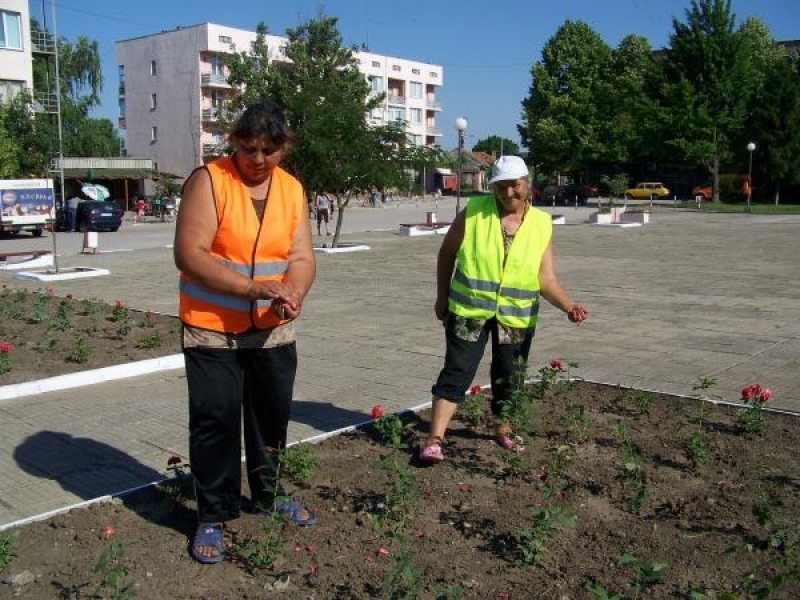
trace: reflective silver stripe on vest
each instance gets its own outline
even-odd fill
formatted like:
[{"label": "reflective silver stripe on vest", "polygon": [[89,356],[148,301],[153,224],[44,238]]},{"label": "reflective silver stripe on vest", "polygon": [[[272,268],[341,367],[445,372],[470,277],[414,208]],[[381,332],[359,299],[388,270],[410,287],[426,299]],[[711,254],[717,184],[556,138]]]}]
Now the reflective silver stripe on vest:
[{"label": "reflective silver stripe on vest", "polygon": [[245,264],[237,263],[227,259],[218,258],[221,264],[245,276],[250,277],[252,272],[253,277],[277,275],[285,273],[288,267],[288,261],[259,262],[252,266],[252,270],[250,264]]},{"label": "reflective silver stripe on vest", "polygon": [[218,306],[222,308],[244,312],[250,312],[250,302],[247,300],[234,295],[215,292],[211,291],[206,288],[194,283],[183,280],[180,281],[180,292],[185,295],[200,301]]},{"label": "reflective silver stripe on vest", "polygon": [[539,290],[530,290],[506,287],[501,287],[500,296],[505,298],[536,301],[539,295]]},{"label": "reflective silver stripe on vest", "polygon": [[478,291],[496,293],[499,288],[499,284],[493,281],[474,279],[469,279],[458,269],[456,269],[453,279],[456,281],[469,288]]},{"label": "reflective silver stripe on vest", "polygon": [[486,310],[493,312],[496,310],[497,305],[495,301],[476,298],[466,296],[451,288],[450,293],[450,297],[457,303],[465,307],[470,308]]},{"label": "reflective silver stripe on vest", "polygon": [[254,264],[254,277],[276,275],[285,273],[288,267],[288,261],[275,261],[273,262],[262,262]]},{"label": "reflective silver stripe on vest", "polygon": [[529,307],[524,307],[500,306],[497,311],[499,315],[507,317],[512,317],[527,318],[538,315],[539,309],[539,303],[537,302]]},{"label": "reflective silver stripe on vest", "polygon": [[251,269],[249,264],[245,264],[235,263],[235,262],[217,257],[217,259],[220,263],[226,267],[231,269],[247,277],[251,277],[250,276]]}]

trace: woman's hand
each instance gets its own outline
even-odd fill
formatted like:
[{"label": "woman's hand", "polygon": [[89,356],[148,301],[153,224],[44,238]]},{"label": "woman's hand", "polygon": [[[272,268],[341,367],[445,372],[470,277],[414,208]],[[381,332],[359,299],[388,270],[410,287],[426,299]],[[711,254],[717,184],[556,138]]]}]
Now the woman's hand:
[{"label": "woman's hand", "polygon": [[583,307],[579,304],[575,303],[566,311],[567,316],[570,321],[579,325],[586,319],[588,315],[588,311]]}]

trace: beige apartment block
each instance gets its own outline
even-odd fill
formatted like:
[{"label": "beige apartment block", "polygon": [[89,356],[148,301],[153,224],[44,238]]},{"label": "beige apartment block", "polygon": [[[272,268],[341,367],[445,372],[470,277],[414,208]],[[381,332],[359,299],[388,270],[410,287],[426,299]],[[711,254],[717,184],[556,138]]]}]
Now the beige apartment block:
[{"label": "beige apartment block", "polygon": [[32,51],[28,0],[0,0],[0,102],[8,100],[23,90],[31,90],[33,86]]},{"label": "beige apartment block", "polygon": [[[256,38],[255,32],[209,23],[204,23],[117,42],[116,49],[119,72],[119,127],[126,131],[128,155],[152,159],[159,170],[184,178],[196,167],[218,155],[224,146],[225,138],[219,122],[219,109],[231,92],[224,58],[231,53],[249,51]],[[383,105],[367,116],[371,123],[380,124],[398,120],[406,121],[409,140],[418,145],[434,145],[443,133],[436,120],[441,108],[436,93],[443,82],[442,66],[367,52],[355,52],[361,70],[375,94],[386,92]],[[286,37],[266,35],[271,60],[282,60]]]}]

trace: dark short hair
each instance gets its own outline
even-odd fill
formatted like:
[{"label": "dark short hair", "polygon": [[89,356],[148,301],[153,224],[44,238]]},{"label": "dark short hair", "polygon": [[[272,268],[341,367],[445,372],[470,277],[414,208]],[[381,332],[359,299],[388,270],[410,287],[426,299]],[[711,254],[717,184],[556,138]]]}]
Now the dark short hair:
[{"label": "dark short hair", "polygon": [[279,105],[268,99],[263,99],[256,103],[249,105],[239,117],[229,135],[230,142],[234,144],[239,140],[261,137],[265,137],[271,142],[277,145],[285,145],[293,139],[293,134],[290,128],[284,111]]}]

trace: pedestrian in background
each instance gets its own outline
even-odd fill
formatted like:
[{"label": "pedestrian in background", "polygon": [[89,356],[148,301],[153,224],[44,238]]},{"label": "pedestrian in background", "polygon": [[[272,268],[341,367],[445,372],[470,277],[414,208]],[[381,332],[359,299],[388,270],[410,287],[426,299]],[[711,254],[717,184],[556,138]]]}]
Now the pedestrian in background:
[{"label": "pedestrian in background", "polygon": [[472,197],[464,211],[457,215],[440,248],[437,265],[437,293],[434,313],[445,325],[446,353],[444,365],[432,390],[433,400],[429,435],[418,453],[422,462],[432,463],[445,459],[442,446],[449,423],[473,380],[487,343],[491,338],[492,354],[490,373],[492,395],[491,409],[495,419],[495,439],[504,449],[519,450],[520,439],[502,418],[502,406],[510,400],[513,390],[512,383],[518,361],[527,361],[538,318],[540,296],[565,313],[570,321],[579,324],[587,317],[587,310],[571,299],[559,282],[555,272],[552,241],[552,219],[549,214],[532,207],[527,201],[530,191],[528,168],[519,156],[503,156],[494,163],[491,180],[495,195]]},{"label": "pedestrian in background", "polygon": [[196,169],[187,180],[182,194],[184,209],[178,213],[174,251],[176,265],[181,272],[179,316],[183,324],[183,345],[189,396],[190,460],[197,502],[198,527],[191,545],[192,556],[201,563],[217,563],[225,558],[223,523],[240,515],[241,460],[240,436],[243,416],[247,476],[253,512],[268,515],[276,511],[295,524],[312,525],[317,516],[296,500],[287,497],[279,480],[278,455],[285,448],[297,365],[295,321],[315,277],[315,261],[305,193],[300,182],[278,165],[288,151],[292,137],[283,109],[267,99],[248,107],[236,122],[228,139],[235,152]]},{"label": "pedestrian in background", "polygon": [[321,225],[324,220],[326,232],[326,236],[330,236],[328,224],[329,224],[330,210],[331,204],[329,199],[325,192],[320,192],[316,197],[315,206],[318,235],[321,235]]}]

